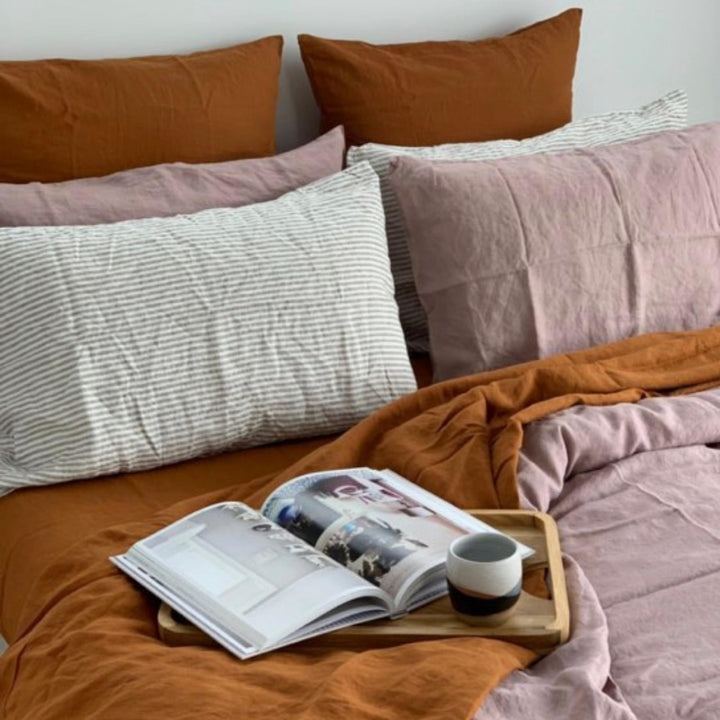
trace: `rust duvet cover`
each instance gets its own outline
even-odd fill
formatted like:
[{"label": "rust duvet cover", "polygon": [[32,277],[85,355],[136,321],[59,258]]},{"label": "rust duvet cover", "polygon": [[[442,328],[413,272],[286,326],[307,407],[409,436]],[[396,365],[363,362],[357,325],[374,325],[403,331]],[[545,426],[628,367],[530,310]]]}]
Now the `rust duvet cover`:
[{"label": "rust duvet cover", "polygon": [[104,529],[55,557],[33,586],[16,618],[14,643],[0,660],[0,718],[11,720],[73,720],[237,718],[470,718],[501,679],[536,660],[532,652],[506,643],[467,638],[412,644],[386,649],[319,650],[309,643],[241,663],[220,648],[166,648],[156,635],[156,601],[116,571],[106,558],[178,517],[210,503],[226,499],[242,500],[257,506],[271,489],[290,477],[313,470],[359,465],[390,468],[462,507],[518,507],[517,472],[525,424],[574,405],[607,405],[636,401],[655,394],[684,393],[720,385],[720,328],[697,332],[654,335],[431,386],[387,406],[333,442],[323,445],[279,473],[257,478],[172,505],[145,520]]}]

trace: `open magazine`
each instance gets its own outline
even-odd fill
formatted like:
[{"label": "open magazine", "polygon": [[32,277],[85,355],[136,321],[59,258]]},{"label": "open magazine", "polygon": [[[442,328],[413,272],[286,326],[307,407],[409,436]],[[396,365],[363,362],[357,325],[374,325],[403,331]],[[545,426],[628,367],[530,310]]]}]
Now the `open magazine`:
[{"label": "open magazine", "polygon": [[[240,658],[246,658],[329,631],[383,617],[397,617],[446,593],[445,561],[447,548],[454,539],[469,532],[499,532],[391,471],[357,468],[309,474],[294,479],[275,489],[258,512],[240,502],[223,502],[197,511],[132,546],[126,554],[110,558],[113,563]],[[532,549],[519,544],[523,558],[532,554]]]}]

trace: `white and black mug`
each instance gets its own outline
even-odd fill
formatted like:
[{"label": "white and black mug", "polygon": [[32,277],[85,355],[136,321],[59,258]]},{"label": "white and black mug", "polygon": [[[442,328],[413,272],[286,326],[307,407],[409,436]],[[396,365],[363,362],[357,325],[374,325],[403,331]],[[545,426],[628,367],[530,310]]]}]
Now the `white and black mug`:
[{"label": "white and black mug", "polygon": [[453,608],[463,621],[478,625],[498,625],[505,621],[513,611],[520,597],[522,582],[522,560],[518,546],[512,539],[497,533],[485,532],[467,535],[453,541],[448,550],[446,567],[449,593]]}]

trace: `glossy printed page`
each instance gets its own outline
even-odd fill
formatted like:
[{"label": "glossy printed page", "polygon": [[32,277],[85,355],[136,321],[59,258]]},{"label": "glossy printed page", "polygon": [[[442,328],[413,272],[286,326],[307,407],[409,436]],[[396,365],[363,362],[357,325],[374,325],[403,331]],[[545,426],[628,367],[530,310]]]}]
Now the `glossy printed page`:
[{"label": "glossy printed page", "polygon": [[241,503],[223,503],[206,508],[179,521],[134,546],[129,555],[139,565],[221,623],[259,647],[274,643],[311,621],[345,602],[363,595],[381,596],[376,589],[363,582],[327,557]]},{"label": "glossy printed page", "polygon": [[263,514],[299,538],[392,596],[401,609],[409,592],[417,590],[424,576],[443,565],[449,544],[456,538],[473,531],[491,531],[490,527],[389,471],[378,471],[365,467],[312,474],[300,477],[279,488],[268,499],[262,509]]}]

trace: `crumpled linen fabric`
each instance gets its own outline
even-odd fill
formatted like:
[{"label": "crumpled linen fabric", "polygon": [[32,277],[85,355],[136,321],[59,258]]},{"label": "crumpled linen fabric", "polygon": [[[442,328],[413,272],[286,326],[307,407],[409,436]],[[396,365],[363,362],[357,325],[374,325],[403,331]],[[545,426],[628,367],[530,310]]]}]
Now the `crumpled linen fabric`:
[{"label": "crumpled linen fabric", "polygon": [[222,451],[258,446],[283,440],[341,432],[389,402],[416,389],[394,302],[377,176],[367,164],[334,175],[267,203],[101,225],[0,229],[3,262],[0,266],[0,316],[0,494],[22,487],[152,468]]},{"label": "crumpled linen fabric", "polygon": [[572,151],[492,160],[480,163],[430,161],[405,156],[397,158],[390,179],[405,221],[416,286],[428,319],[431,351],[436,379],[444,379],[590,347],[646,333],[704,328],[720,322],[720,276],[716,270],[720,253],[720,123],[710,123],[681,130],[656,133],[627,142]]},{"label": "crumpled linen fabric", "polygon": [[522,505],[550,512],[558,522],[564,552],[572,621],[571,640],[529,669],[512,674],[492,692],[475,720],[519,720],[530,716],[542,720],[674,720],[680,717],[692,720],[712,720],[720,715],[720,612],[715,598],[720,594],[720,395],[719,389],[682,397],[646,399],[635,404],[572,408],[527,426],[518,469]]}]

